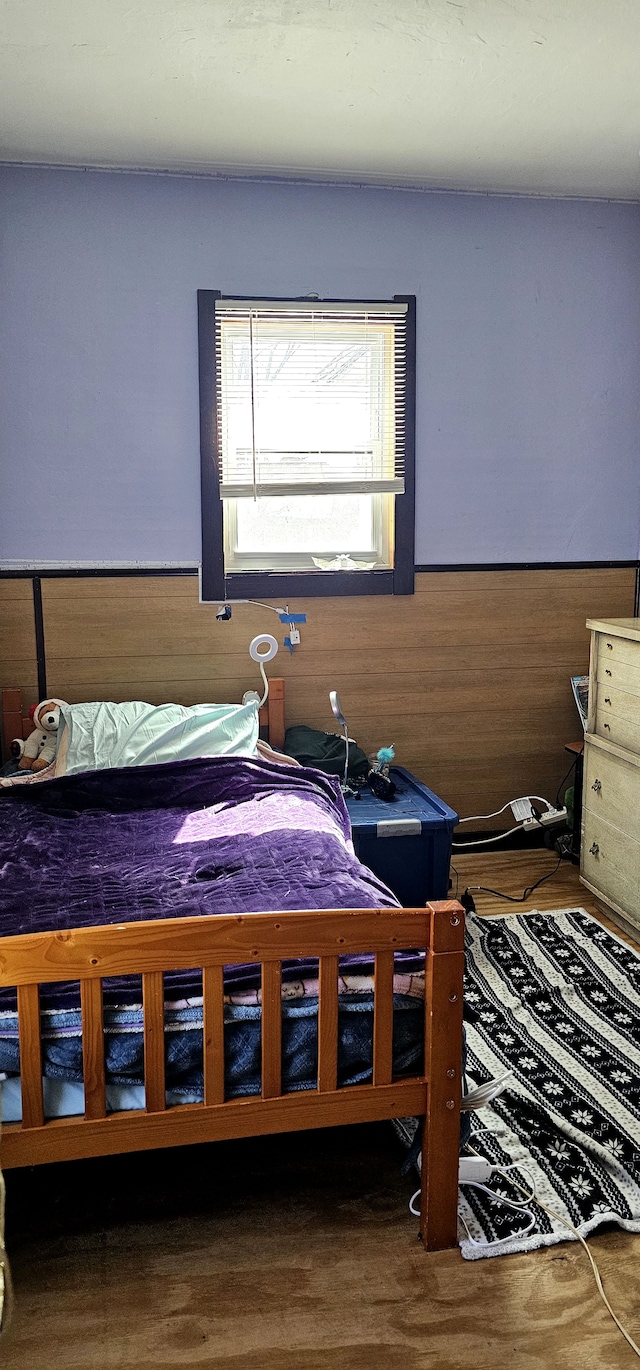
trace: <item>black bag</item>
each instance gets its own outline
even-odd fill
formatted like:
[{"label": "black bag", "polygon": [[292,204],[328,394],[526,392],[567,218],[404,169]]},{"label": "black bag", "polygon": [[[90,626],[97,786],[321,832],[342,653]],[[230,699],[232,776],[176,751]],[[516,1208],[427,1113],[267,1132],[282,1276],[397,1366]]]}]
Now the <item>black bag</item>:
[{"label": "black bag", "polygon": [[[322,770],[326,773],[340,776],[344,775],[345,757],[345,742],[343,736],[324,732],[301,725],[287,729],[283,749],[284,753],[295,758],[303,765]],[[350,740],[348,751],[348,779],[365,781],[370,768],[370,764],[366,755],[358,745]]]}]

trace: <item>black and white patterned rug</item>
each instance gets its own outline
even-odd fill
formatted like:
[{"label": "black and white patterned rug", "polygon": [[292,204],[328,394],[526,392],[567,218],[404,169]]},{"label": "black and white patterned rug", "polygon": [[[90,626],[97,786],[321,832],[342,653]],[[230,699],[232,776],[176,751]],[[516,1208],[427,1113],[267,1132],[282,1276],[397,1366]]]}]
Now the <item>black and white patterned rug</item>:
[{"label": "black and white patterned rug", "polygon": [[[471,1115],[473,1147],[498,1166],[517,1166],[512,1175],[584,1235],[610,1221],[629,1231],[640,1232],[640,955],[582,909],[485,918],[468,916],[466,990],[467,1082],[469,1089],[510,1070],[513,1078],[494,1103]],[[481,1191],[465,1186],[460,1192],[460,1208],[470,1235],[461,1227],[461,1250],[466,1259],[530,1250],[570,1239],[567,1229],[532,1203],[535,1226],[523,1236],[531,1217],[496,1203]],[[494,1175],[489,1184],[504,1196],[523,1203],[523,1196],[509,1183]]]}]

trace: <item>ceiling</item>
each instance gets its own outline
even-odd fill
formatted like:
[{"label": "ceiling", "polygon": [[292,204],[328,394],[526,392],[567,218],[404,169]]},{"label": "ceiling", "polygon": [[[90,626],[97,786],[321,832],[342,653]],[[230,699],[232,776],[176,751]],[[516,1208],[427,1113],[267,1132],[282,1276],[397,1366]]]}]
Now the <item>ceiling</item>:
[{"label": "ceiling", "polygon": [[0,0],[0,159],[5,161],[302,177],[505,192],[640,199],[640,0],[54,0]]}]

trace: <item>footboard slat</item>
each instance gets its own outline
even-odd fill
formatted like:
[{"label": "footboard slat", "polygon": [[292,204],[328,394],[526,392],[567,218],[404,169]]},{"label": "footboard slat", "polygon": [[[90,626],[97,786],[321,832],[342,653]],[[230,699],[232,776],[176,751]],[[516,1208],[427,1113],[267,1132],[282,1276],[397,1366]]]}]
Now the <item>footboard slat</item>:
[{"label": "footboard slat", "polygon": [[83,1069],[86,1119],[97,1119],[106,1117],[105,1067],[104,1048],[102,983],[98,980],[82,980],[80,984],[82,1024]]},{"label": "footboard slat", "polygon": [[22,1125],[24,1129],[44,1126],[44,1115],[42,1077],[42,1057],[40,1027],[40,1001],[38,985],[21,985],[17,990],[22,1098]]},{"label": "footboard slat", "polygon": [[144,1058],[145,1102],[146,1112],[160,1112],[166,1109],[165,1086],[164,1003],[164,992],[163,973],[159,971],[143,973]]},{"label": "footboard slat", "polygon": [[281,1049],[282,1027],[281,988],[281,962],[275,961],[262,963],[262,1099],[278,1098],[281,1094]]},{"label": "footboard slat", "polygon": [[374,1009],[373,1055],[373,1085],[385,1085],[391,1083],[392,1079],[393,1011],[393,990],[394,952],[376,952],[375,959]]},{"label": "footboard slat", "polygon": [[318,1050],[318,1092],[327,1092],[335,1090],[337,1082],[338,1033],[338,956],[325,956],[319,958]]},{"label": "footboard slat", "polygon": [[203,968],[203,1032],[204,1054],[204,1103],[209,1106],[224,1102],[224,1001],[223,970],[221,966]]}]

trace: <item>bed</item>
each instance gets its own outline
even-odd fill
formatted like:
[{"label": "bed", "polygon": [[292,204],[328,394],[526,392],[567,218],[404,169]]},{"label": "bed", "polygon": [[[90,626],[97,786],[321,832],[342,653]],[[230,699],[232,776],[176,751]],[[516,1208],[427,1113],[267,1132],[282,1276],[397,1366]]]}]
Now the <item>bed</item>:
[{"label": "bed", "polygon": [[[0,963],[0,1070],[20,1078],[21,1118],[3,1126],[0,1157],[4,1168],[247,1136],[411,1116],[424,1118],[420,1236],[428,1251],[456,1245],[462,1036],[463,910],[453,900],[405,910],[350,851],[348,819],[336,782],[264,760],[222,758],[73,776],[0,795],[0,839],[4,830],[5,876],[16,851],[23,854],[5,885]],[[92,897],[85,908],[77,893],[91,869],[91,841],[108,831],[129,855],[124,880],[111,903]],[[67,843],[59,907],[51,893],[55,870],[45,862],[31,901],[25,897],[30,845],[38,849],[38,833],[63,832]],[[46,1086],[55,1070],[82,1082],[82,1112],[47,1117]],[[260,719],[274,748],[284,739],[284,682],[274,680]],[[137,1081],[142,1106],[118,1106],[112,1057],[114,1049],[128,1053],[124,1079]],[[29,732],[18,691],[2,692],[4,739]],[[124,984],[142,986],[138,1001],[125,1005],[137,1016],[117,1035]],[[62,1036],[48,1030],[57,1011],[70,1027],[73,1060],[65,1065]],[[47,931],[30,930],[38,894],[47,914]],[[154,877],[155,848],[170,854],[169,866]],[[190,1063],[176,1090],[175,1058],[184,1068],[186,1051]],[[22,889],[23,914],[10,913]]]}]

